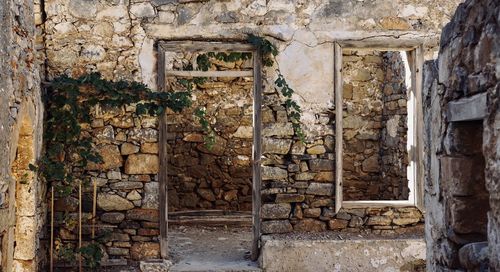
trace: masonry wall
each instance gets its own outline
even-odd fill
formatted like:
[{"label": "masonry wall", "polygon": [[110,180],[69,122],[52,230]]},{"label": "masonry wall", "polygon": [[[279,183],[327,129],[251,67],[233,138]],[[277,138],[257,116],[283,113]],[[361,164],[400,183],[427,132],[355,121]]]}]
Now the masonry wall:
[{"label": "masonry wall", "polygon": [[[385,1],[381,2],[347,1],[239,1],[111,1],[50,0],[43,3],[46,19],[44,25],[48,80],[63,72],[75,76],[92,71],[100,71],[107,79],[126,79],[139,81],[157,89],[157,42],[161,40],[200,40],[245,41],[247,33],[254,33],[272,40],[280,51],[276,66],[264,69],[262,120],[263,124],[262,193],[262,233],[279,233],[295,231],[309,231],[338,230],[395,234],[422,229],[423,215],[415,208],[352,209],[334,213],[335,125],[333,83],[333,40],[365,40],[379,43],[385,38],[404,40],[421,39],[425,44],[427,57],[431,57],[436,47],[440,30],[459,1]],[[115,164],[105,168],[90,170],[84,174],[99,180],[99,214],[112,213],[117,219],[110,223],[117,238],[105,245],[109,258],[134,258],[133,248],[141,249],[143,243],[151,246],[152,256],[158,256],[155,230],[158,223],[156,217],[135,217],[136,210],[143,216],[158,213],[157,206],[144,206],[147,198],[147,184],[156,184],[155,168],[151,167],[146,173],[132,173],[126,164],[132,157],[145,155],[152,160],[137,159],[136,164],[158,165],[156,152],[148,153],[143,145],[157,143],[157,131],[154,120],[145,125],[127,109],[120,109],[121,113],[103,120],[96,126],[90,125],[89,134],[101,130],[105,136],[94,135]],[[273,87],[278,67],[296,93],[294,97],[303,109],[302,123],[307,136],[304,144],[294,134],[283,103],[284,99]],[[188,131],[179,131],[169,137],[169,142],[184,140]],[[114,117],[128,118],[127,126],[112,122]],[[389,189],[390,197],[399,198],[405,193]],[[184,158],[186,150],[175,151],[176,146],[172,151]],[[131,147],[132,153],[122,152],[123,145]],[[120,205],[106,206],[111,199]],[[146,229],[150,235],[139,234],[140,229]],[[171,164],[183,163],[172,158]],[[172,192],[177,184],[169,184]],[[133,187],[118,187],[123,183]]]},{"label": "masonry wall", "polygon": [[344,147],[343,156],[344,200],[403,200],[408,199],[408,182],[407,178],[408,154],[406,150],[407,122],[407,116],[406,105],[408,100],[405,82],[405,69],[399,52],[359,51],[344,50],[342,75],[344,83],[343,89],[344,93],[343,102],[347,107],[343,117],[343,133]]},{"label": "masonry wall", "polygon": [[39,254],[43,247],[41,243],[45,233],[41,231],[44,221],[46,207],[43,203],[44,187],[28,168],[28,163],[33,163],[40,154],[41,148],[42,112],[39,67],[34,46],[35,32],[33,5],[31,1],[8,1],[0,2],[0,24],[2,28],[0,35],[0,81],[0,135],[0,208],[1,271],[35,271],[39,265],[45,261],[45,254]]},{"label": "masonry wall", "polygon": [[500,9],[499,1],[467,1],[458,7],[452,20],[443,30],[438,61],[428,63],[425,84],[425,116],[427,149],[426,170],[426,200],[427,216],[426,220],[427,268],[433,271],[461,269],[472,271],[486,270],[495,271],[500,270],[499,230],[500,210],[499,183],[499,139],[500,116],[498,94],[499,96],[499,25],[498,16]]}]

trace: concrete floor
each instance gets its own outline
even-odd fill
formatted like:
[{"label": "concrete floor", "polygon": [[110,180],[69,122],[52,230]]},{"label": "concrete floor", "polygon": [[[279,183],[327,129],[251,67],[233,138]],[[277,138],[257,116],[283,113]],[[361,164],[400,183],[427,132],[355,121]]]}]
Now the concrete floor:
[{"label": "concrete floor", "polygon": [[169,228],[168,236],[169,249],[169,253],[174,264],[169,271],[175,272],[200,271],[261,271],[256,264],[249,259],[250,255],[252,237],[251,228],[199,227],[173,226]]}]

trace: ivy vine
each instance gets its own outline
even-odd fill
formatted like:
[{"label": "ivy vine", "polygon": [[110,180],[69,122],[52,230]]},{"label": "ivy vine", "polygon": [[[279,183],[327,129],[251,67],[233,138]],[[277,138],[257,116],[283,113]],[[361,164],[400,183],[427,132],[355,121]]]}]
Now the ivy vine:
[{"label": "ivy vine", "polygon": [[[300,106],[293,98],[294,91],[287,82],[279,67],[275,69],[278,75],[275,81],[276,88],[285,98],[285,105],[287,112],[288,117],[292,124],[292,126],[296,136],[303,142],[305,142],[305,135],[302,129],[300,120],[301,118],[302,110]],[[269,41],[261,37],[249,34],[248,41],[256,47],[262,54],[263,58],[262,62],[264,66],[269,67],[273,67],[276,62],[276,57],[278,53],[276,46]]]}]

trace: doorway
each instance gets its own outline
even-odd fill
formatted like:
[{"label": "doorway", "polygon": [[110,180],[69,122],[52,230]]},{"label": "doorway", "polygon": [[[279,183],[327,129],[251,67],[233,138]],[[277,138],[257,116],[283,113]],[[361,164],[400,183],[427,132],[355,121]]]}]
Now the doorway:
[{"label": "doorway", "polygon": [[252,46],[240,43],[190,42],[165,42],[159,44],[159,89],[168,92],[190,91],[192,98],[192,106],[182,112],[167,111],[160,125],[160,139],[161,143],[160,152],[160,198],[165,202],[160,204],[161,224],[162,257],[174,260],[179,271],[199,267],[218,269],[227,265],[232,269],[256,265],[250,261],[258,256],[258,244],[260,237],[259,219],[260,201],[260,168],[255,159],[260,157],[260,58]]}]

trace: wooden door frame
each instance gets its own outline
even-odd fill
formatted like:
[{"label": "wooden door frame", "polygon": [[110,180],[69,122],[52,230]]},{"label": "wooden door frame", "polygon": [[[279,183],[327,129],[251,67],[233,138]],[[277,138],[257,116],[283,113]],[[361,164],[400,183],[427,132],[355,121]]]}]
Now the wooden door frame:
[{"label": "wooden door frame", "polygon": [[[253,120],[252,179],[252,250],[251,258],[256,261],[260,253],[261,221],[260,215],[261,205],[261,172],[260,159],[262,155],[262,139],[261,135],[262,125],[261,117],[262,99],[262,59],[261,52],[256,48],[248,43],[236,42],[180,41],[160,41],[157,43],[158,65],[158,91],[167,91],[165,87],[167,73],[171,75],[212,76],[229,76],[233,77],[248,76],[253,76]],[[186,74],[187,71],[178,72],[170,71],[166,71],[165,63],[166,65],[165,53],[170,52],[180,52],[178,51],[223,52],[248,52],[253,54],[253,74],[246,71],[225,73],[219,73],[211,71],[196,71],[196,73]],[[160,251],[162,259],[168,259],[168,158],[168,154],[166,145],[168,129],[167,122],[167,116],[165,112],[160,118],[159,123],[159,148],[160,168],[158,176],[159,182],[159,201],[160,223]]]}]

